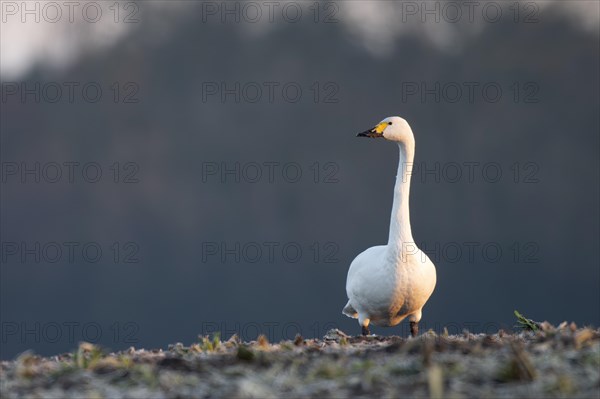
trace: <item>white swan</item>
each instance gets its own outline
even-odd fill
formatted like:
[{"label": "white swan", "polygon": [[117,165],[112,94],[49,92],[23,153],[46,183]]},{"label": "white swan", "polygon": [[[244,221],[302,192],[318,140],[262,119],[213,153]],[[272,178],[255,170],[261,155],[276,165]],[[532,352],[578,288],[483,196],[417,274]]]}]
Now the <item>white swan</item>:
[{"label": "white swan", "polygon": [[358,137],[381,137],[399,144],[400,157],[395,186],[388,244],[372,247],[357,256],[350,266],[347,277],[346,289],[349,300],[343,310],[344,314],[353,318],[357,318],[362,328],[362,335],[369,335],[369,323],[381,326],[395,326],[408,316],[410,321],[411,335],[415,336],[418,332],[418,323],[422,316],[422,309],[434,290],[436,283],[436,268],[424,252],[418,249],[412,236],[409,214],[409,195],[410,181],[415,148],[414,136],[408,123],[402,118],[396,116],[384,119],[373,128],[358,134]]}]

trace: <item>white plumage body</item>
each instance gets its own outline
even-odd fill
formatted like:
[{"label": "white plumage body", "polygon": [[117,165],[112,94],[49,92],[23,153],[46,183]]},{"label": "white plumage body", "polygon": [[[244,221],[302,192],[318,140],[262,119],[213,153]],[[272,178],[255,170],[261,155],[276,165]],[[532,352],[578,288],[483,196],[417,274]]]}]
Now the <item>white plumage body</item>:
[{"label": "white plumage body", "polygon": [[433,292],[436,284],[436,270],[429,258],[420,250],[401,255],[399,260],[390,259],[387,246],[376,246],[368,249],[357,256],[351,264],[347,277],[346,290],[349,300],[344,310],[344,314],[351,317],[358,318],[362,326],[367,319],[370,323],[380,326],[395,326],[408,316],[412,315],[415,322],[421,320],[421,310]]}]

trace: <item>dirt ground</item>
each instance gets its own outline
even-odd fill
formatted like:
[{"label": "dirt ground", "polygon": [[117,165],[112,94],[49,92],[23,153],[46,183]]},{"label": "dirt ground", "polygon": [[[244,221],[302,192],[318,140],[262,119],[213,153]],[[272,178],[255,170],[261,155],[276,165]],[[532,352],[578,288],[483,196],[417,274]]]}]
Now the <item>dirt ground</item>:
[{"label": "dirt ground", "polygon": [[536,323],[535,331],[525,330],[515,333],[499,332],[493,335],[475,334],[449,335],[426,332],[416,338],[370,336],[366,337],[351,337],[338,330],[331,330],[321,339],[297,339],[271,344],[264,336],[253,342],[241,343],[235,336],[223,343],[218,337],[199,337],[199,341],[188,346],[178,343],[164,349],[148,350],[131,348],[119,353],[104,353],[102,348],[84,342],[72,353],[45,358],[26,351],[13,361],[3,361],[0,366],[0,398],[13,398],[276,398],[280,397],[311,398],[381,397],[386,398],[413,397],[454,398],[549,398],[553,397],[578,398],[600,398],[600,329],[581,328],[565,323],[557,327],[544,323]]}]

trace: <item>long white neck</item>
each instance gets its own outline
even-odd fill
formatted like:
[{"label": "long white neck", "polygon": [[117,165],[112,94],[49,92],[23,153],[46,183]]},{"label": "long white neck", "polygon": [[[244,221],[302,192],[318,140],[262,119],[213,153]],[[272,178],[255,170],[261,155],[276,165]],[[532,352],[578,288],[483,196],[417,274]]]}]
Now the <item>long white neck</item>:
[{"label": "long white neck", "polygon": [[400,152],[398,169],[394,191],[393,205],[392,210],[388,246],[389,255],[393,258],[399,258],[406,249],[414,248],[414,242],[411,229],[409,209],[409,198],[411,175],[413,164],[415,148],[414,140],[407,143],[403,142],[399,142],[399,152]]}]

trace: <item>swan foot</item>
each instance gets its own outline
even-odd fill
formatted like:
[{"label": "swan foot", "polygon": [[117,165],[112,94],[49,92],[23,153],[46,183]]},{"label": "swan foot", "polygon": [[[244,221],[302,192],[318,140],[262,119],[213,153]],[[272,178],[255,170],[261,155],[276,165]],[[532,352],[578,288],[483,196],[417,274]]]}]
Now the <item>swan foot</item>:
[{"label": "swan foot", "polygon": [[369,326],[362,326],[362,335],[365,336],[370,335],[370,331],[368,327]]},{"label": "swan foot", "polygon": [[418,334],[419,329],[418,326],[418,322],[412,321],[410,321],[410,329],[411,335],[412,337],[416,337]]}]

